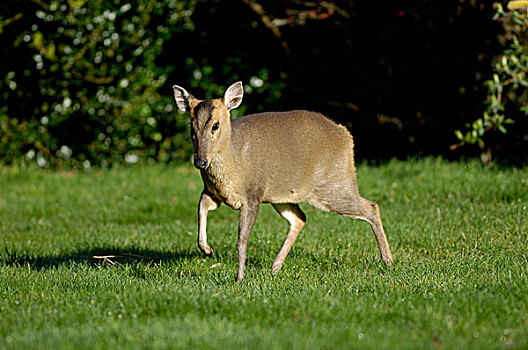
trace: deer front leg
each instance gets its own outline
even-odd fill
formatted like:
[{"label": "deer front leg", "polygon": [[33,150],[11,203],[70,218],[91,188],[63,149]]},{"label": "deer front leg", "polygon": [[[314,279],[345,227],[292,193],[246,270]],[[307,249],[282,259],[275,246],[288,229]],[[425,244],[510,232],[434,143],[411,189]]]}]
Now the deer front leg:
[{"label": "deer front leg", "polygon": [[207,234],[206,230],[207,226],[207,219],[208,211],[216,209],[220,203],[215,201],[210,195],[203,191],[199,202],[198,209],[198,244],[201,251],[208,256],[211,256],[213,253],[213,249],[208,245],[207,240]]},{"label": "deer front leg", "polygon": [[246,258],[246,254],[249,237],[255,221],[258,212],[259,206],[258,202],[250,204],[246,205],[243,205],[240,210],[239,221],[238,250],[238,271],[237,275],[236,282],[239,283],[243,280],[244,276],[244,270]]}]

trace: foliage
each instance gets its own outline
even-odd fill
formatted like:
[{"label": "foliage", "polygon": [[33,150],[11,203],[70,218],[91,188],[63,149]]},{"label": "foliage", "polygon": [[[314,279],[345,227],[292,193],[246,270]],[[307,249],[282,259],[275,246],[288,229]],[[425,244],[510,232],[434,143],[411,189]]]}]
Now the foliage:
[{"label": "foliage", "polygon": [[[284,268],[277,277],[270,274],[271,265],[285,237],[287,223],[268,205],[262,205],[249,244],[246,278],[242,285],[235,285],[237,214],[224,205],[209,214],[208,237],[216,255],[205,259],[196,245],[196,207],[201,189],[199,173],[189,167],[139,166],[93,172],[6,168],[0,170],[0,188],[10,189],[0,196],[0,348],[104,349],[211,348],[263,349],[298,348],[359,348],[363,349],[408,348],[484,349],[508,347],[521,349],[528,347],[528,284],[527,243],[528,169],[493,170],[474,162],[464,164],[430,159],[419,161],[393,162],[375,167],[359,165],[358,174],[362,196],[379,202],[384,224],[396,263],[390,269],[381,264],[373,235],[367,223],[303,206],[309,220],[286,260]],[[107,262],[93,257],[112,255]]]},{"label": "foliage", "polygon": [[171,35],[171,28],[193,28],[189,17],[193,7],[192,1],[151,1],[144,0],[132,4],[113,1],[53,1],[48,5],[41,3],[33,12],[26,10],[23,15],[33,16],[20,28],[14,28],[16,35],[10,55],[23,54],[22,62],[4,70],[5,75],[0,84],[3,102],[1,118],[3,157],[13,158],[23,151],[27,159],[35,159],[40,166],[50,164],[56,165],[64,162],[87,167],[93,162],[103,166],[113,162],[121,162],[124,156],[129,162],[135,162],[140,154],[151,159],[168,159],[170,151],[182,146],[176,134],[185,128],[185,120],[174,112],[170,96],[160,94],[159,90],[166,82],[169,68],[156,66],[156,59],[162,51],[163,44]]},{"label": "foliage", "polygon": [[504,134],[508,132],[505,125],[514,123],[516,118],[528,115],[528,13],[526,9],[527,1],[511,1],[508,7],[508,13],[503,9],[502,5],[497,3],[497,8],[494,19],[502,22],[507,32],[506,39],[510,45],[497,57],[494,67],[493,77],[485,82],[488,92],[485,111],[482,116],[467,126],[470,130],[464,132],[457,130],[456,135],[462,144],[478,144],[482,150],[486,147],[485,134],[497,130]]},{"label": "foliage", "polygon": [[[486,90],[481,80],[493,76],[491,60],[501,48],[495,37],[502,29],[499,21],[489,21],[494,11],[491,3],[459,0],[446,2],[405,0],[387,6],[386,1],[332,2],[295,1],[267,2],[255,0],[222,1],[174,0],[123,2],[113,0],[82,1],[0,0],[0,163],[34,162],[43,167],[86,167],[138,162],[179,161],[187,158],[191,153],[186,115],[175,111],[171,86],[178,83],[199,98],[219,97],[228,85],[238,80],[244,81],[246,97],[241,107],[233,112],[233,117],[265,110],[309,109],[321,112],[352,130],[359,158],[406,157],[411,154],[445,154],[457,138],[452,132],[482,113]],[[523,164],[528,146],[528,136],[520,114],[511,115],[514,106],[503,92],[502,102],[508,114],[487,112],[491,119],[516,120],[516,128],[508,128],[508,139],[484,139],[506,152],[520,154]],[[473,150],[462,148],[451,156],[471,155]]]},{"label": "foliage", "polygon": [[[175,51],[166,48],[170,39],[183,33],[190,33],[195,29],[191,16],[195,8],[195,0],[145,0],[129,3],[105,0],[101,1],[52,1],[49,5],[42,2],[28,2],[21,8],[8,1],[0,5],[10,17],[2,20],[2,38],[7,45],[2,51],[8,63],[0,67],[0,131],[0,157],[7,163],[23,156],[42,167],[64,165],[77,167],[106,166],[116,163],[134,163],[140,161],[165,161],[186,159],[190,152],[187,116],[175,110],[168,78],[176,69],[193,72],[192,78],[178,83],[203,90],[209,96],[223,94],[225,86],[217,84],[211,76],[215,70],[204,61],[199,62],[188,56],[182,65],[167,64],[169,54]],[[261,68],[253,73],[253,80],[246,85],[246,92],[270,90],[267,69]],[[232,83],[226,79],[221,84]]]}]

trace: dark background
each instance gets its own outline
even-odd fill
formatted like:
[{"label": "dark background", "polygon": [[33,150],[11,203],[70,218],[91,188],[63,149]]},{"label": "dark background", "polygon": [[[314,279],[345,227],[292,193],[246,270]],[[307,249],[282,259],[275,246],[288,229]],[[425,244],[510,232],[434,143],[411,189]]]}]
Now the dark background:
[{"label": "dark background", "polygon": [[[241,57],[243,64],[268,67],[271,72],[287,72],[286,87],[282,98],[267,107],[274,110],[307,109],[319,111],[344,124],[353,132],[360,157],[374,158],[423,154],[442,154],[454,158],[461,154],[449,152],[449,146],[457,142],[453,130],[478,117],[483,112],[486,93],[483,82],[491,76],[492,58],[501,49],[495,37],[500,29],[500,25],[491,21],[493,11],[491,2],[478,6],[467,1],[420,1],[393,1],[388,6],[386,1],[370,1],[343,3],[348,15],[347,19],[337,14],[325,20],[309,20],[305,25],[285,26],[281,32],[291,51],[287,53],[269,29],[262,25],[259,17],[243,2],[226,2],[214,8],[203,2],[195,10],[195,24],[197,29],[190,38],[176,37],[174,41],[184,45],[177,49],[190,53],[198,60],[208,59],[212,66],[224,66],[227,57]],[[170,81],[185,81],[189,79],[188,72],[176,71]],[[282,3],[268,9],[279,17],[287,17]],[[166,44],[168,49],[179,46],[171,41]],[[218,30],[210,30],[212,23],[216,23]],[[299,10],[314,8],[298,6]],[[184,62],[174,61],[178,67]],[[470,153],[478,150],[464,150]]]}]

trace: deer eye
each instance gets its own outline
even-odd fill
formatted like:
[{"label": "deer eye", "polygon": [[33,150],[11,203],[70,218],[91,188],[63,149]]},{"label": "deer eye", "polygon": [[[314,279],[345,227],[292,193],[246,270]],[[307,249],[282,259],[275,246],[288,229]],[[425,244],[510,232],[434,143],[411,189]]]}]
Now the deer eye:
[{"label": "deer eye", "polygon": [[219,125],[218,121],[217,123],[214,123],[212,127],[212,133],[214,133],[217,129],[218,131]]}]

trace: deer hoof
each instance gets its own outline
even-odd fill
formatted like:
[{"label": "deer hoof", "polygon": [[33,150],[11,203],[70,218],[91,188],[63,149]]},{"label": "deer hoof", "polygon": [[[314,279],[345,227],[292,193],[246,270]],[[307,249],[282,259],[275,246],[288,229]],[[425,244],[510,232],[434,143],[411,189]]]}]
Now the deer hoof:
[{"label": "deer hoof", "polygon": [[214,251],[213,250],[210,246],[206,246],[204,247],[200,247],[200,249],[206,256],[210,257],[212,256]]},{"label": "deer hoof", "polygon": [[279,273],[282,267],[282,265],[279,265],[273,264],[271,271],[272,274],[275,275]]}]

